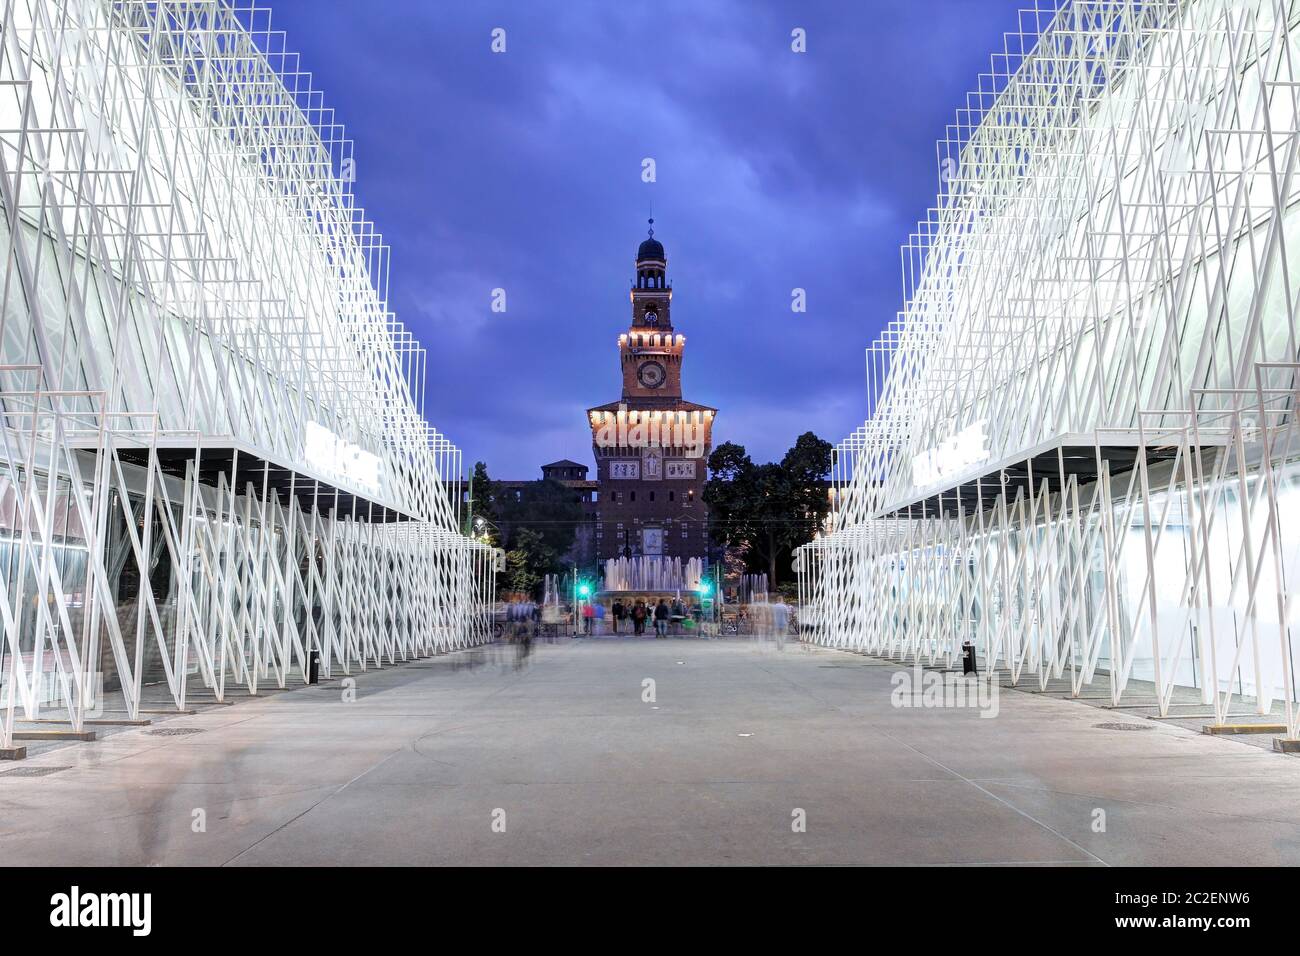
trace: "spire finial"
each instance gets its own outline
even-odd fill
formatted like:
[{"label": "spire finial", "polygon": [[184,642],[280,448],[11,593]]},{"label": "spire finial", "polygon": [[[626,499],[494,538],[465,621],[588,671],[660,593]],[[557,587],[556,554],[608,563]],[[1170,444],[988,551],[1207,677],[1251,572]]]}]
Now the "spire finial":
[{"label": "spire finial", "polygon": [[650,200],[649,207],[650,217],[648,220],[650,226],[648,233],[652,238],[654,234],[653,225],[654,221],[653,214],[653,202]]}]

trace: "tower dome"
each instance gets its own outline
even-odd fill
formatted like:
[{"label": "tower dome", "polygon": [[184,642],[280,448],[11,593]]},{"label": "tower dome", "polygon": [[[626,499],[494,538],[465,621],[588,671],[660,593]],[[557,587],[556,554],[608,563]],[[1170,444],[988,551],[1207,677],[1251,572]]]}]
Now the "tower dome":
[{"label": "tower dome", "polygon": [[664,261],[665,254],[663,245],[651,235],[640,243],[637,253],[637,261],[651,260]]},{"label": "tower dome", "polygon": [[653,227],[654,219],[650,217],[649,222],[650,226],[648,237],[640,243],[637,253],[637,263],[649,260],[665,262],[665,251],[662,243],[655,239]]}]

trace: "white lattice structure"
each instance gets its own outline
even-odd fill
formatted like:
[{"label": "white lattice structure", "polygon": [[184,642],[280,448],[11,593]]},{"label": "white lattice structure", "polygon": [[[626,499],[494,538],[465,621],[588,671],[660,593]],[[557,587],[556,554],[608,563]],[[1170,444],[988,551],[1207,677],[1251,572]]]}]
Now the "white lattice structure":
[{"label": "white lattice structure", "polygon": [[351,197],[351,146],[263,11],[218,0],[0,0],[0,403],[0,548],[3,708],[0,748],[10,747],[15,720],[62,715],[79,730],[102,681],[133,717],[152,683],[179,709],[197,680],[220,700],[232,681],[247,688],[301,681],[313,651],[325,676],[473,644],[490,638],[486,609],[499,556],[461,533],[460,453],[421,416],[424,352],[385,306],[387,248]]},{"label": "white lattice structure", "polygon": [[798,553],[808,638],[818,643],[953,665],[963,641],[975,643],[981,668],[1040,685],[1068,678],[1076,696],[1089,683],[1107,687],[1115,703],[1149,693],[1154,711],[1166,715],[1177,687],[1195,687],[1221,723],[1242,702],[1262,715],[1283,700],[1290,738],[1300,730],[1293,651],[1300,558],[1300,450],[1294,417],[1300,373],[1300,5],[1292,0],[1170,0],[1110,2],[1063,0],[1023,13],[1021,25],[938,147],[943,194],[903,251],[906,308],[867,353],[872,417],[837,449],[835,510],[823,535]]}]

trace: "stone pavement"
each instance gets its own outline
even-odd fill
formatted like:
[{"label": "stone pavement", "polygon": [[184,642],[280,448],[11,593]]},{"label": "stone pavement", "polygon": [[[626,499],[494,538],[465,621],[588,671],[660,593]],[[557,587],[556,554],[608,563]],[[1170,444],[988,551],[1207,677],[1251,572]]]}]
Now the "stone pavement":
[{"label": "stone pavement", "polygon": [[[893,707],[891,676],[904,668],[845,653],[751,640],[591,639],[537,644],[526,661],[516,661],[514,647],[496,646],[359,674],[350,704],[337,683],[244,701],[40,753],[21,763],[0,765],[0,857],[6,865],[549,864],[1300,864],[1300,759],[1043,695],[1001,691],[993,719],[974,708]],[[1102,723],[1141,724],[1144,732],[1104,729]],[[643,701],[645,679],[654,680],[655,702]],[[803,810],[807,832],[793,832],[796,810]],[[1098,810],[1105,812],[1105,832],[1093,832]],[[31,777],[32,768],[65,768]]]}]

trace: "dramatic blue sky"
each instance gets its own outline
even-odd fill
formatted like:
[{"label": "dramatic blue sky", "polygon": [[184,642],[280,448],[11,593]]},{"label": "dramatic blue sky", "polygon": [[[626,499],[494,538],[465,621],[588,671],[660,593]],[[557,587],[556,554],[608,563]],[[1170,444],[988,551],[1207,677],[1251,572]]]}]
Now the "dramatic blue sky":
[{"label": "dramatic blue sky", "polygon": [[[901,306],[899,246],[935,199],[938,183],[935,143],[1011,29],[1025,0],[855,0],[778,3],[719,0],[644,2],[389,0],[268,0],[273,19],[355,142],[357,197],[392,247],[390,304],[429,349],[428,417],[473,459],[485,459],[494,477],[534,478],[541,463],[564,457],[592,463],[584,409],[619,397],[616,335],[628,323],[628,287],[651,201],[674,287],[674,323],[687,337],[685,397],[720,408],[714,441],[737,440],[759,460],[777,459],[804,429],[836,442],[865,418],[864,347]],[[807,313],[791,312],[791,289],[807,289]],[[791,30],[806,29],[808,52],[791,52]],[[491,53],[491,31],[506,29],[506,53]],[[507,312],[491,312],[491,291],[506,289]],[[640,181],[645,157],[656,159],[657,183]]]}]

